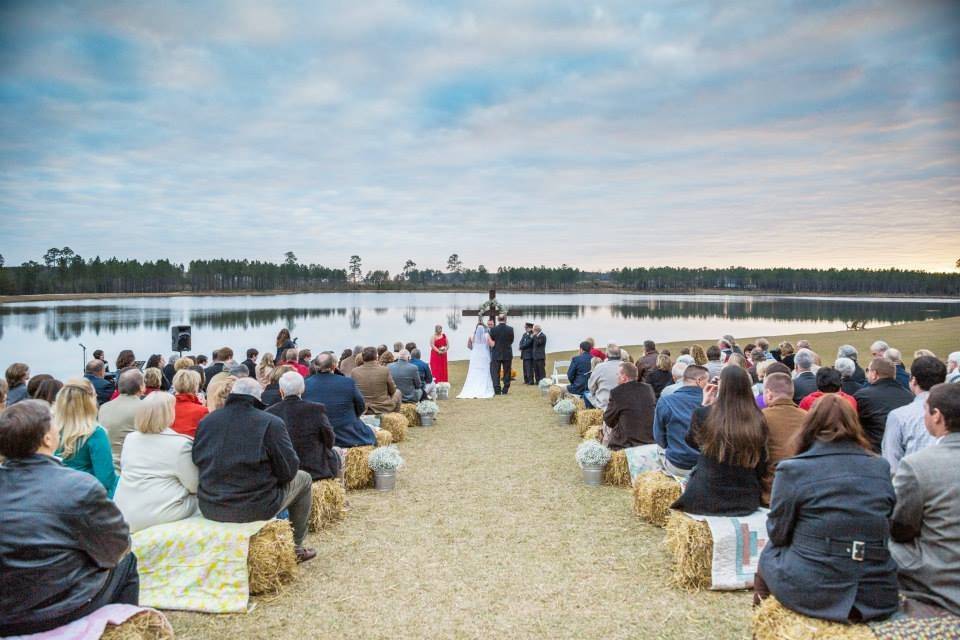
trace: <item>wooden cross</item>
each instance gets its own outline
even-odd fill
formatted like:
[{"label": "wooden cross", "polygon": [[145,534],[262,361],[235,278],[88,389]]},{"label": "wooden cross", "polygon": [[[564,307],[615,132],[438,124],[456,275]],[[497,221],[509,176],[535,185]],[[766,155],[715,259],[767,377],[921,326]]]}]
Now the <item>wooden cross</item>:
[{"label": "wooden cross", "polygon": [[[478,308],[474,308],[476,309],[464,310],[461,312],[464,317],[468,316],[473,317],[478,315]],[[487,314],[490,319],[496,321],[498,315],[495,309],[493,309]],[[489,293],[489,300],[494,300],[496,297],[496,289],[490,289],[488,293]],[[506,313],[502,315],[509,315]]]}]

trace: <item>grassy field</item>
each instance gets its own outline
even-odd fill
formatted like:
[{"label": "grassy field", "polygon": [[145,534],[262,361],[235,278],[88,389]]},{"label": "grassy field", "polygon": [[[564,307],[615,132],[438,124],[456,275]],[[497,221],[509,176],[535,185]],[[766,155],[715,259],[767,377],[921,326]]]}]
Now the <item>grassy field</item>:
[{"label": "grassy field", "polygon": [[[299,580],[278,597],[256,600],[256,610],[246,615],[169,614],[179,638],[305,638],[324,637],[405,639],[424,638],[605,638],[723,639],[749,638],[750,595],[746,593],[686,593],[670,588],[663,530],[641,523],[632,515],[629,489],[583,486],[573,456],[577,441],[573,428],[557,426],[549,406],[535,387],[514,386],[509,396],[486,400],[451,400],[443,402],[437,427],[415,429],[400,447],[407,463],[392,494],[367,491],[348,494],[352,509],[342,524],[309,540],[320,551],[317,559],[302,567]],[[843,342],[851,342],[866,355],[871,341],[883,338],[909,356],[922,346],[941,354],[960,347],[960,317],[902,326],[807,336],[828,361]],[[465,377],[466,363],[451,364],[453,396]],[[669,343],[676,356],[681,344]]]}]

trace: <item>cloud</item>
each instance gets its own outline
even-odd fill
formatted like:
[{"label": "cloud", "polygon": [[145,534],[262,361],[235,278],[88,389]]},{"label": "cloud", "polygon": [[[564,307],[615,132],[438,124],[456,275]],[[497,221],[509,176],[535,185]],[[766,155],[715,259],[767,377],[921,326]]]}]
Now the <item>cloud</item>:
[{"label": "cloud", "polygon": [[243,3],[135,4],[98,3],[40,8],[32,3],[6,3],[0,24],[0,229],[8,264],[40,256],[49,246],[69,245],[80,253],[180,260],[218,255],[278,260],[290,248],[303,260],[342,266],[353,252],[364,256],[365,267],[398,270],[406,258],[438,267],[455,251],[470,265],[538,263],[604,268],[634,264],[952,267],[960,225],[960,10],[952,3],[851,2],[774,8],[762,2],[736,5],[606,2],[589,5],[495,1],[478,5],[379,1],[352,5]]}]

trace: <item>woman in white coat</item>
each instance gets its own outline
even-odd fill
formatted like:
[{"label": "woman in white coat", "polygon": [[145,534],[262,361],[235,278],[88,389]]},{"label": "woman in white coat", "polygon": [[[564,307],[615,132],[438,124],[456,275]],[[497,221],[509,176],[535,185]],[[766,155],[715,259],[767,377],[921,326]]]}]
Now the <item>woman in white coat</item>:
[{"label": "woman in white coat", "polygon": [[114,499],[133,532],[155,525],[181,520],[199,514],[197,495],[198,471],[192,460],[193,440],[170,429],[174,419],[175,398],[167,393],[154,393],[143,399],[135,417],[135,430],[125,439],[121,453],[121,475]]}]

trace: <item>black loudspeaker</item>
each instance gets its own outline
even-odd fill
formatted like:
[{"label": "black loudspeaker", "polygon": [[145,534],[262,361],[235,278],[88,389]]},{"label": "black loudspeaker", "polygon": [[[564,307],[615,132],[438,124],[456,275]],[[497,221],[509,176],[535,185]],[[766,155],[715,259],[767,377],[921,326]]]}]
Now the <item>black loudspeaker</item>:
[{"label": "black loudspeaker", "polygon": [[190,325],[178,325],[172,327],[172,346],[171,350],[176,352],[191,351],[192,346],[191,329]]}]

